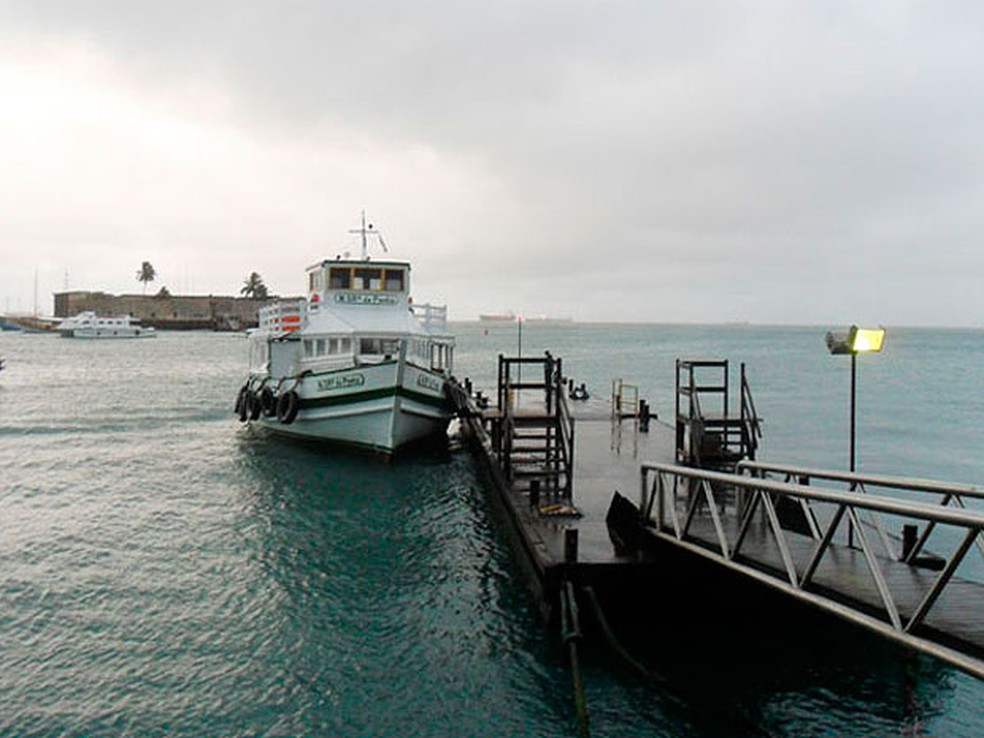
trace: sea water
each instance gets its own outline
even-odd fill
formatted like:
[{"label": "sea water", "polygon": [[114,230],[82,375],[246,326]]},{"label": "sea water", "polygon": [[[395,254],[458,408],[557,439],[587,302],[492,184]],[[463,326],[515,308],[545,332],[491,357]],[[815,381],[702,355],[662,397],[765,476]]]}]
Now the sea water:
[{"label": "sea water", "polygon": [[[460,443],[390,462],[272,437],[237,421],[231,407],[245,373],[246,341],[234,334],[162,332],[153,340],[83,341],[44,335],[0,334],[0,489],[0,736],[564,736],[576,734],[569,673],[558,632],[541,621],[501,522],[489,507],[477,465]],[[869,636],[839,629],[773,633],[744,629],[667,634],[655,612],[650,629],[627,635],[627,644],[659,680],[639,681],[595,638],[582,644],[581,663],[593,735],[781,736],[984,735],[984,685],[927,657],[911,657]],[[608,396],[614,377],[635,384],[662,420],[673,415],[675,358],[725,358],[745,364],[759,413],[765,418],[764,460],[846,468],[848,455],[850,359],[827,354],[820,327],[790,327],[468,323],[457,325],[456,373],[489,390],[494,386],[497,353],[561,356],[567,373],[596,396]],[[858,467],[864,470],[982,484],[984,473],[979,445],[984,369],[984,331],[890,329],[884,351],[858,360]],[[965,574],[984,581],[978,561]]]}]

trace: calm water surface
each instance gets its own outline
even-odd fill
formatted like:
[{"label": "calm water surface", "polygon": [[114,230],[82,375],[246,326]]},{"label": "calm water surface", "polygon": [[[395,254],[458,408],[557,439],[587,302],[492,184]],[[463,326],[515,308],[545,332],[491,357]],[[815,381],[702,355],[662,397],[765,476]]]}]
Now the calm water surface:
[{"label": "calm water surface", "polygon": [[[0,381],[0,736],[575,735],[569,676],[557,632],[541,623],[496,516],[488,511],[474,463],[458,445],[391,464],[279,440],[238,424],[230,410],[245,367],[246,341],[227,334],[165,333],[146,341],[94,342],[4,333],[0,345],[8,366]],[[866,637],[848,633],[665,632],[656,619],[646,633],[625,634],[661,684],[644,684],[622,668],[596,639],[584,644],[583,667],[593,735],[782,736],[984,735],[983,685],[926,658],[909,658]],[[674,358],[723,357],[748,363],[759,411],[767,418],[765,458],[819,465],[846,466],[849,361],[826,355],[820,328],[525,325],[523,353],[554,352],[596,394],[606,394],[614,376],[636,383],[662,418],[672,414]],[[863,469],[982,483],[984,468],[976,443],[983,413],[984,332],[909,330],[891,331],[884,354],[862,359],[859,395],[859,463]],[[518,350],[517,326],[459,325],[458,374],[491,388],[496,354]]]}]

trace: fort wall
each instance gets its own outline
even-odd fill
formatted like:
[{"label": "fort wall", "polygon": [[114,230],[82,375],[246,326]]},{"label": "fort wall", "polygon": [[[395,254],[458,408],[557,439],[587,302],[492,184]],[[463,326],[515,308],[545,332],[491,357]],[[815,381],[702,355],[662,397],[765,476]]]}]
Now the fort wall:
[{"label": "fort wall", "polygon": [[176,329],[241,330],[258,325],[258,309],[264,305],[280,299],[300,299],[296,298],[280,298],[260,299],[212,295],[204,296],[116,295],[102,292],[84,291],[71,291],[54,294],[54,316],[60,318],[69,317],[90,309],[101,315],[119,315],[128,314],[137,318],[146,325],[164,329]]}]

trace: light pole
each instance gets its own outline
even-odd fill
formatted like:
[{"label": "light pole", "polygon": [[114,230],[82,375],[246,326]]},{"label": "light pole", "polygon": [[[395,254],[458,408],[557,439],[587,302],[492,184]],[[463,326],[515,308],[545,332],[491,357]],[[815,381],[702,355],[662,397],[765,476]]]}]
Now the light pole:
[{"label": "light pole", "polygon": [[857,376],[857,353],[880,352],[884,343],[885,329],[881,327],[874,329],[860,328],[854,324],[846,333],[827,332],[825,339],[829,352],[834,355],[849,354],[851,359],[850,412],[850,443],[849,466],[851,472],[856,471],[856,398]]},{"label": "light pole", "polygon": [[[849,469],[852,474],[856,469],[856,398],[857,376],[857,353],[880,352],[884,341],[885,331],[883,327],[868,329],[852,325],[846,333],[827,332],[825,339],[828,349],[832,355],[849,354],[851,358],[850,411],[850,433]],[[849,523],[848,547],[853,546],[853,525]],[[856,488],[856,482],[852,481],[850,487],[851,492]]]}]

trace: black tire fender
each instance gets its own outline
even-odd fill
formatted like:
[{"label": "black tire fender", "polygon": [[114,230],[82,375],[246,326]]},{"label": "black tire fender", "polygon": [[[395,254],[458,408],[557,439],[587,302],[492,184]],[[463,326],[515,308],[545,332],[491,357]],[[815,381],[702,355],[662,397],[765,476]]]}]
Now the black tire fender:
[{"label": "black tire fender", "polygon": [[246,419],[245,398],[248,393],[248,389],[245,384],[238,392],[234,408],[234,413],[239,416],[239,421],[245,421]]},{"label": "black tire fender", "polygon": [[248,418],[251,420],[256,420],[260,417],[262,410],[262,403],[259,394],[251,392],[248,396]]},{"label": "black tire fender", "polygon": [[267,417],[270,417],[276,414],[277,406],[277,399],[273,391],[270,387],[263,387],[259,394],[260,403],[263,415]]},{"label": "black tire fender", "polygon": [[299,398],[297,394],[294,390],[290,390],[282,394],[278,397],[276,412],[278,420],[286,425],[292,424],[296,418],[299,408]]}]

